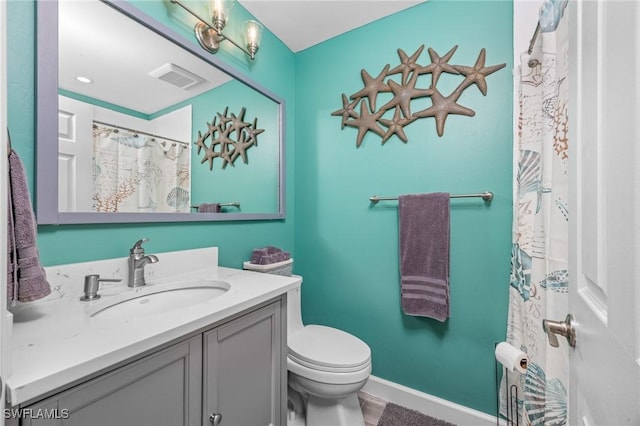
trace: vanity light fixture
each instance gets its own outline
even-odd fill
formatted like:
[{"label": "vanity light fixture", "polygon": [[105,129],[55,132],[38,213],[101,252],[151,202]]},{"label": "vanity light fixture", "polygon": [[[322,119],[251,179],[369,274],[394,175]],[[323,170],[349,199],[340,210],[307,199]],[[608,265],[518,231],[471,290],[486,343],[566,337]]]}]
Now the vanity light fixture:
[{"label": "vanity light fixture", "polygon": [[234,4],[234,0],[211,0],[212,12],[211,23],[204,19],[179,0],[171,0],[171,2],[176,4],[200,21],[196,23],[194,30],[197,40],[204,49],[212,53],[216,53],[222,41],[228,41],[246,54],[253,60],[258,49],[261,37],[262,25],[255,21],[251,20],[245,22],[245,47],[225,35],[223,31],[228,21],[230,12]]}]

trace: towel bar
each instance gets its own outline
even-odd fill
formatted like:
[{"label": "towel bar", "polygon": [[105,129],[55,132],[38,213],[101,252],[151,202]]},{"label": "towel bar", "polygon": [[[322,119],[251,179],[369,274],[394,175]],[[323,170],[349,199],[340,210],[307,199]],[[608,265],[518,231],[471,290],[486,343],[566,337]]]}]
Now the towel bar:
[{"label": "towel bar", "polygon": [[[449,198],[464,198],[481,197],[484,201],[489,202],[493,201],[494,196],[493,192],[487,191],[482,193],[466,194],[451,194]],[[382,197],[375,195],[368,199],[373,203],[377,203],[380,201],[398,200],[398,197]]]}]

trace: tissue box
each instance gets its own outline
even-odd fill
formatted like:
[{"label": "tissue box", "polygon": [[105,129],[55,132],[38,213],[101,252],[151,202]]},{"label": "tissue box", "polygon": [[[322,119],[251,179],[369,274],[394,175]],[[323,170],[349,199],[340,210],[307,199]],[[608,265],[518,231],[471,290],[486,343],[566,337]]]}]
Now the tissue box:
[{"label": "tissue box", "polygon": [[291,276],[292,274],[293,259],[291,257],[290,259],[280,262],[264,265],[254,264],[249,261],[245,261],[243,264],[243,269],[248,270],[259,272],[279,275],[286,276]]}]

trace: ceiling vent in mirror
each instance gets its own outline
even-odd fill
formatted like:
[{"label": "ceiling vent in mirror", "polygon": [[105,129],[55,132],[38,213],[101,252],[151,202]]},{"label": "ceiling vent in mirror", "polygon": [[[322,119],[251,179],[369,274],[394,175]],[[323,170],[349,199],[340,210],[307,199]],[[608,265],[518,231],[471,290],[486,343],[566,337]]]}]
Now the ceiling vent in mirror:
[{"label": "ceiling vent in mirror", "polygon": [[149,75],[183,89],[188,89],[197,85],[205,81],[205,79],[172,63],[167,63],[150,72]]}]

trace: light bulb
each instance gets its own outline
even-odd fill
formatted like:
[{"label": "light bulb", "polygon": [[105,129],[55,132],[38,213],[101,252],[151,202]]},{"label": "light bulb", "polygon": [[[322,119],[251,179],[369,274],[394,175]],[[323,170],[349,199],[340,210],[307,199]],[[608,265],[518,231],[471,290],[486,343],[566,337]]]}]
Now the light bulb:
[{"label": "light bulb", "polygon": [[258,51],[260,44],[262,32],[262,25],[256,21],[250,20],[245,22],[245,31],[246,45],[247,49],[250,53],[251,59],[254,59],[255,53]]},{"label": "light bulb", "polygon": [[211,7],[212,5],[212,23],[215,30],[219,33],[223,30],[229,18],[230,13],[232,8],[233,8],[234,2],[230,0],[212,0]]}]

